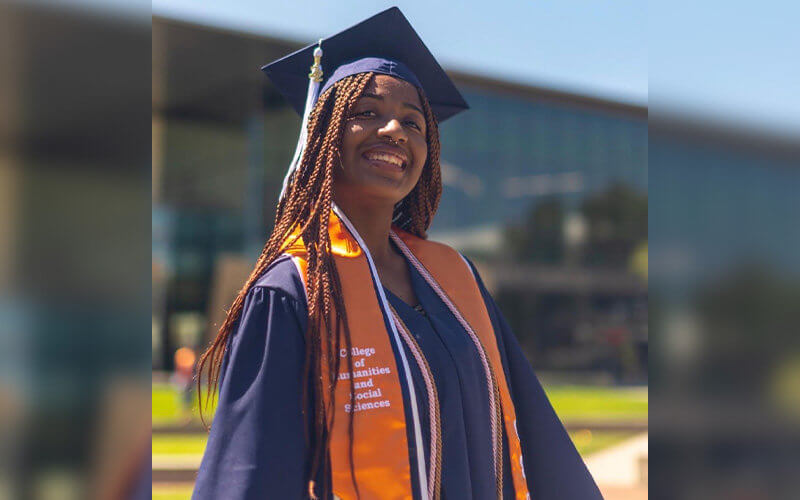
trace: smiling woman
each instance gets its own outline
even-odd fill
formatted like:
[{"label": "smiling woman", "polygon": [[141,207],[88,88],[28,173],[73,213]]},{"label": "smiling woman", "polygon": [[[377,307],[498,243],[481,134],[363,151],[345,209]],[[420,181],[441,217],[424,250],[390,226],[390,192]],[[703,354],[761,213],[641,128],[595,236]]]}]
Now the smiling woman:
[{"label": "smiling woman", "polygon": [[[211,381],[209,392],[219,388],[219,401],[193,498],[342,498],[437,499],[441,498],[600,499],[600,494],[496,306],[471,263],[453,249],[427,240],[427,232],[442,195],[438,123],[467,108],[465,101],[397,8],[393,8],[263,68],[304,117],[301,137],[277,210],[275,226],[251,275],[236,298],[215,340],[201,359],[200,369]],[[297,87],[298,75],[305,75],[313,59],[306,98]],[[322,61],[335,69],[323,84]]]}]

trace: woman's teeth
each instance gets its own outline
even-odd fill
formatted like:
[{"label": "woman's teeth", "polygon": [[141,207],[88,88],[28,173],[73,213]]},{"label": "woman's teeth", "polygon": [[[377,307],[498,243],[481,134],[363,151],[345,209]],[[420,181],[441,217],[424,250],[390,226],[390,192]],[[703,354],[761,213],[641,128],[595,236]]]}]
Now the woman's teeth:
[{"label": "woman's teeth", "polygon": [[404,161],[396,156],[388,154],[380,153],[370,153],[365,156],[371,160],[376,160],[385,162],[401,167],[404,165]]}]

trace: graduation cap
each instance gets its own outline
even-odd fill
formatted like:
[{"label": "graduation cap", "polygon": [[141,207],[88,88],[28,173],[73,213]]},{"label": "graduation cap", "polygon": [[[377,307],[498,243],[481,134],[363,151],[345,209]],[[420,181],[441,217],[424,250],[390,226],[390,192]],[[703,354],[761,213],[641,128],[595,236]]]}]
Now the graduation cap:
[{"label": "graduation cap", "polygon": [[282,197],[290,178],[300,161],[306,138],[308,117],[319,95],[341,79],[358,73],[372,72],[400,78],[422,89],[438,121],[441,122],[468,108],[465,100],[399,9],[393,6],[341,32],[266,65],[261,68],[298,113],[304,117],[296,151],[284,181]]}]

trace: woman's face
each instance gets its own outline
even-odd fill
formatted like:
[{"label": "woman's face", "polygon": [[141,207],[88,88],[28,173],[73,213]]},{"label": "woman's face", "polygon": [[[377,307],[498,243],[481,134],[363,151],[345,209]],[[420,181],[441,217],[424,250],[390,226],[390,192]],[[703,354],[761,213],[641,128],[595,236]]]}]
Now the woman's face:
[{"label": "woman's face", "polygon": [[417,89],[410,83],[385,75],[375,75],[347,117],[341,148],[342,169],[336,171],[334,190],[336,198],[349,197],[380,199],[392,204],[397,203],[410,193],[418,181],[427,158],[426,123]]}]

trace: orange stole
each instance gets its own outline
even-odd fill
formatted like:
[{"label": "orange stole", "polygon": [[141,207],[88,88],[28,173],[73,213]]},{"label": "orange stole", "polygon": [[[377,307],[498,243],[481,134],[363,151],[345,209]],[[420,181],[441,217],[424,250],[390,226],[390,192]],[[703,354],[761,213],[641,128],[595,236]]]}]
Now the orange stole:
[{"label": "orange stole", "polygon": [[[335,263],[339,274],[348,315],[352,346],[358,350],[353,357],[354,382],[364,386],[356,389],[358,407],[354,414],[353,456],[355,473],[361,499],[412,499],[411,474],[406,431],[406,420],[398,369],[377,296],[375,292],[367,258],[336,216],[332,214],[329,226]],[[346,364],[343,357],[335,395],[336,402],[334,426],[331,430],[331,446],[330,453],[333,491],[335,495],[344,500],[356,499],[356,494],[350,472],[348,423],[349,419],[350,387]],[[305,248],[301,239],[286,250],[298,267],[305,284],[307,267]],[[327,407],[330,403],[327,391],[323,396]]]},{"label": "orange stole", "polygon": [[494,330],[484,301],[476,280],[467,264],[458,252],[445,245],[421,239],[402,230],[395,229],[396,233],[446,293],[475,332],[483,345],[490,362],[499,389],[505,429],[508,440],[511,467],[516,499],[521,500],[529,499],[521,447],[517,429],[515,409],[506,380]]},{"label": "orange stole", "polygon": [[[352,345],[356,351],[353,356],[354,381],[360,383],[356,386],[357,406],[354,416],[354,441],[353,456],[356,478],[362,499],[412,499],[411,472],[404,405],[398,369],[392,348],[392,332],[387,332],[380,303],[376,294],[366,256],[336,215],[332,213],[329,225],[333,254],[340,278],[349,321]],[[398,229],[393,229],[441,286],[475,332],[483,345],[492,367],[499,391],[509,449],[512,474],[517,500],[529,498],[524,472],[520,442],[516,429],[516,417],[490,318],[476,281],[466,263],[456,251],[444,245],[424,240]],[[346,363],[343,362],[336,388],[335,422],[331,432],[331,467],[334,494],[344,500],[356,499],[350,473],[348,428],[350,392]],[[298,267],[301,277],[307,282],[306,251],[301,239],[286,250]],[[427,484],[419,484],[421,490],[427,490]],[[331,402],[325,393],[326,405]]]}]

